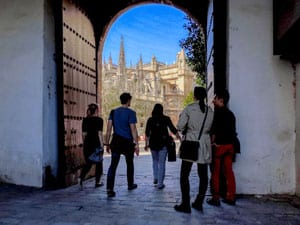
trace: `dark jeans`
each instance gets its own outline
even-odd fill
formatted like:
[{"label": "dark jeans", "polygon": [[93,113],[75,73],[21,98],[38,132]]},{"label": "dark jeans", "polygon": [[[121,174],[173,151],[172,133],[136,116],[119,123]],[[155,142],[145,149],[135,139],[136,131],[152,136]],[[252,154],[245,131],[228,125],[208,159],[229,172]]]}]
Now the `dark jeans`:
[{"label": "dark jeans", "polygon": [[[115,178],[116,172],[119,162],[120,159],[121,153],[117,152],[112,152],[111,155],[111,162],[110,166],[108,170],[107,177],[107,190],[114,190]],[[134,165],[133,161],[134,157],[134,153],[133,151],[129,151],[121,154],[125,156],[126,163],[127,167],[127,179],[128,187],[132,186],[134,183]]]},{"label": "dark jeans", "polygon": [[[193,162],[189,162],[184,160],[182,160],[180,175],[180,184],[182,195],[182,203],[185,204],[190,204],[190,188],[189,177]],[[199,178],[199,187],[198,194],[197,198],[201,198],[203,199],[206,193],[208,184],[208,168],[207,164],[199,164],[198,162],[197,166],[197,170]]]}]

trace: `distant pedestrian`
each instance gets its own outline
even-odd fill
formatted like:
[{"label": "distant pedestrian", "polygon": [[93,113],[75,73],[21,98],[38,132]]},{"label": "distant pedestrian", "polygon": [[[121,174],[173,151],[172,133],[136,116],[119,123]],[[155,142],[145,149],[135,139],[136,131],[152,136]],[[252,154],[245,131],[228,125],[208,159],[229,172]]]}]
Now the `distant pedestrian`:
[{"label": "distant pedestrian", "polygon": [[[201,87],[194,87],[194,102],[185,107],[180,115],[177,127],[178,130],[185,135],[185,139],[192,141],[197,141],[202,126],[203,120],[204,122],[203,131],[199,143],[198,158],[195,162],[187,159],[182,159],[180,175],[180,185],[181,189],[182,201],[180,205],[175,205],[174,207],[176,211],[187,213],[191,213],[190,198],[190,188],[189,177],[193,163],[197,163],[197,170],[199,178],[199,188],[197,196],[195,200],[192,204],[192,207],[199,211],[202,211],[202,206],[205,195],[208,185],[208,166],[211,162],[212,155],[211,150],[211,141],[209,132],[212,124],[213,116],[213,111],[210,107],[205,104],[205,100],[207,96],[205,88]],[[205,121],[204,120],[206,112],[207,113]]]},{"label": "distant pedestrian", "polygon": [[147,120],[145,134],[145,151],[148,151],[149,146],[150,147],[152,158],[152,167],[153,171],[154,185],[157,185],[157,189],[163,189],[165,186],[164,182],[165,174],[165,170],[167,153],[167,145],[169,140],[170,132],[177,136],[176,137],[180,139],[180,136],[176,128],[173,124],[169,116],[163,115],[163,104],[156,103],[152,111],[152,116]]},{"label": "distant pedestrian", "polygon": [[97,163],[93,163],[88,157],[94,152],[96,148],[101,147],[103,148],[103,119],[98,116],[99,109],[97,104],[92,103],[88,105],[87,114],[85,118],[83,119],[82,124],[83,151],[85,160],[85,164],[81,170],[80,179],[80,185],[83,189],[83,182],[86,175],[91,168],[93,164],[96,164],[95,169],[95,188],[102,186],[104,184],[100,181],[103,170],[103,163],[101,162]]},{"label": "distant pedestrian", "polygon": [[[138,134],[136,126],[137,121],[136,112],[129,108],[131,103],[132,96],[128,93],[125,92],[120,95],[121,106],[111,111],[108,120],[107,127],[106,140],[107,152],[111,154],[111,162],[108,170],[107,177],[107,197],[114,197],[115,193],[114,188],[116,171],[118,166],[121,154],[125,156],[127,168],[127,178],[128,190],[132,190],[137,188],[137,184],[134,183],[134,152],[138,157],[139,153]],[[113,136],[111,142],[110,141],[112,129],[113,129]]]},{"label": "distant pedestrian", "polygon": [[233,145],[236,134],[236,119],[234,113],[228,109],[227,104],[229,100],[230,96],[227,90],[216,91],[215,97],[213,101],[215,107],[214,118],[212,127],[211,131],[213,151],[213,161],[211,167],[211,182],[212,198],[207,200],[208,204],[216,206],[220,206],[220,180],[221,164],[223,164],[222,168],[226,181],[226,194],[225,198],[223,202],[231,205],[235,205],[236,185],[235,180],[235,176],[233,171],[232,164],[235,154]]}]

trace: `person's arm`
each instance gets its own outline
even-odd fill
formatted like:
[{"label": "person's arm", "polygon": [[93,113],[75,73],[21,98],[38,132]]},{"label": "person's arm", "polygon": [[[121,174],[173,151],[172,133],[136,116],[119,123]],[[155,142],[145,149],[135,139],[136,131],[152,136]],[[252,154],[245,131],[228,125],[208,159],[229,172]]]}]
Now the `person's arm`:
[{"label": "person's arm", "polygon": [[[182,133],[183,132],[184,132],[187,126],[189,118],[187,110],[187,108],[185,108],[181,113],[179,117],[179,119],[177,125],[177,130]],[[183,135],[185,135],[184,133]]]},{"label": "person's arm", "polygon": [[216,146],[215,139],[215,135],[213,134],[209,136],[211,136],[211,144],[212,146]]},{"label": "person's arm", "polygon": [[88,132],[82,132],[82,139],[83,143],[84,143],[87,133]]},{"label": "person's arm", "polygon": [[145,134],[145,145],[144,150],[147,151],[148,151],[149,145],[150,128],[150,123],[151,119],[150,117],[147,121],[146,125]]},{"label": "person's arm", "polygon": [[112,129],[112,120],[108,120],[107,124],[106,139],[105,141],[106,149],[107,152],[110,153],[110,145],[109,147],[110,140]]},{"label": "person's arm", "polygon": [[130,125],[131,132],[135,145],[135,152],[138,157],[139,154],[139,147],[138,138],[138,134],[136,126],[136,124],[132,123]]},{"label": "person's arm", "polygon": [[175,134],[177,139],[181,142],[181,140],[182,142],[181,137],[178,131],[177,130],[176,134]]},{"label": "person's arm", "polygon": [[104,145],[103,132],[103,119],[101,117],[97,117],[99,118],[98,121],[98,134],[100,145],[101,148],[104,149]]},{"label": "person's arm", "polygon": [[215,140],[216,142],[216,134],[215,136],[216,130],[216,110],[214,113],[212,124],[210,131],[211,142],[212,146],[216,147],[214,146],[216,146]]},{"label": "person's arm", "polygon": [[104,142],[103,136],[103,132],[102,131],[98,131],[99,141],[100,139],[100,145],[103,150],[104,148],[104,143],[103,140]]},{"label": "person's arm", "polygon": [[83,144],[85,141],[85,139],[87,135],[87,131],[86,120],[85,117],[82,122],[82,138]]},{"label": "person's arm", "polygon": [[149,139],[145,134],[145,145],[144,150],[147,151],[148,151],[149,145]]},{"label": "person's arm", "polygon": [[177,136],[175,137],[179,140],[181,140],[181,137],[178,131],[175,126],[174,126],[172,121],[171,120],[169,116],[168,119],[168,126],[171,132],[175,135]]}]

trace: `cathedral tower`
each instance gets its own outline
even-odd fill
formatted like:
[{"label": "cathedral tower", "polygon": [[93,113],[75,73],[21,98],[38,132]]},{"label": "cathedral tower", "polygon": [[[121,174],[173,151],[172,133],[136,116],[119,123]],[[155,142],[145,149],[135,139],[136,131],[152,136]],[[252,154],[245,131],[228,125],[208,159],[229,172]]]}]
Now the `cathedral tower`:
[{"label": "cathedral tower", "polygon": [[120,50],[119,55],[119,60],[118,64],[117,75],[118,75],[121,82],[120,85],[121,83],[122,89],[123,87],[126,91],[127,89],[127,82],[126,65],[125,56],[124,43],[123,36],[121,36]]}]

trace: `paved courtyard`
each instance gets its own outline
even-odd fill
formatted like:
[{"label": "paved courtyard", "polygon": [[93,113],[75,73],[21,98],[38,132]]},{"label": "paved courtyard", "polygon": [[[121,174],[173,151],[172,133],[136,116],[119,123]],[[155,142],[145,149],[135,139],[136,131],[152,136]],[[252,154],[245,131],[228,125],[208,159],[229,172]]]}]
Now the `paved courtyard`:
[{"label": "paved courtyard", "polygon": [[[214,207],[204,203],[203,212],[199,212],[193,209],[191,214],[178,213],[173,209],[174,205],[180,202],[179,172],[180,166],[180,160],[167,163],[165,183],[166,187],[161,190],[156,189],[152,183],[151,155],[143,154],[135,158],[135,181],[138,185],[138,189],[127,191],[125,158],[121,158],[117,173],[115,190],[117,195],[113,198],[107,198],[105,186],[94,189],[94,179],[90,179],[85,182],[83,191],[76,185],[62,189],[47,191],[40,189],[4,184],[0,185],[0,225],[91,225],[95,224],[108,225],[152,225],[229,224],[251,225],[255,224],[266,225],[300,225],[300,218],[299,199],[291,196],[239,196],[235,207],[223,204],[219,207]],[[196,168],[194,164],[191,176],[191,195],[193,199],[197,195],[198,178],[196,174]],[[104,157],[104,182],[106,185],[106,173],[109,165],[110,157]],[[209,197],[209,191],[206,196]]]}]

